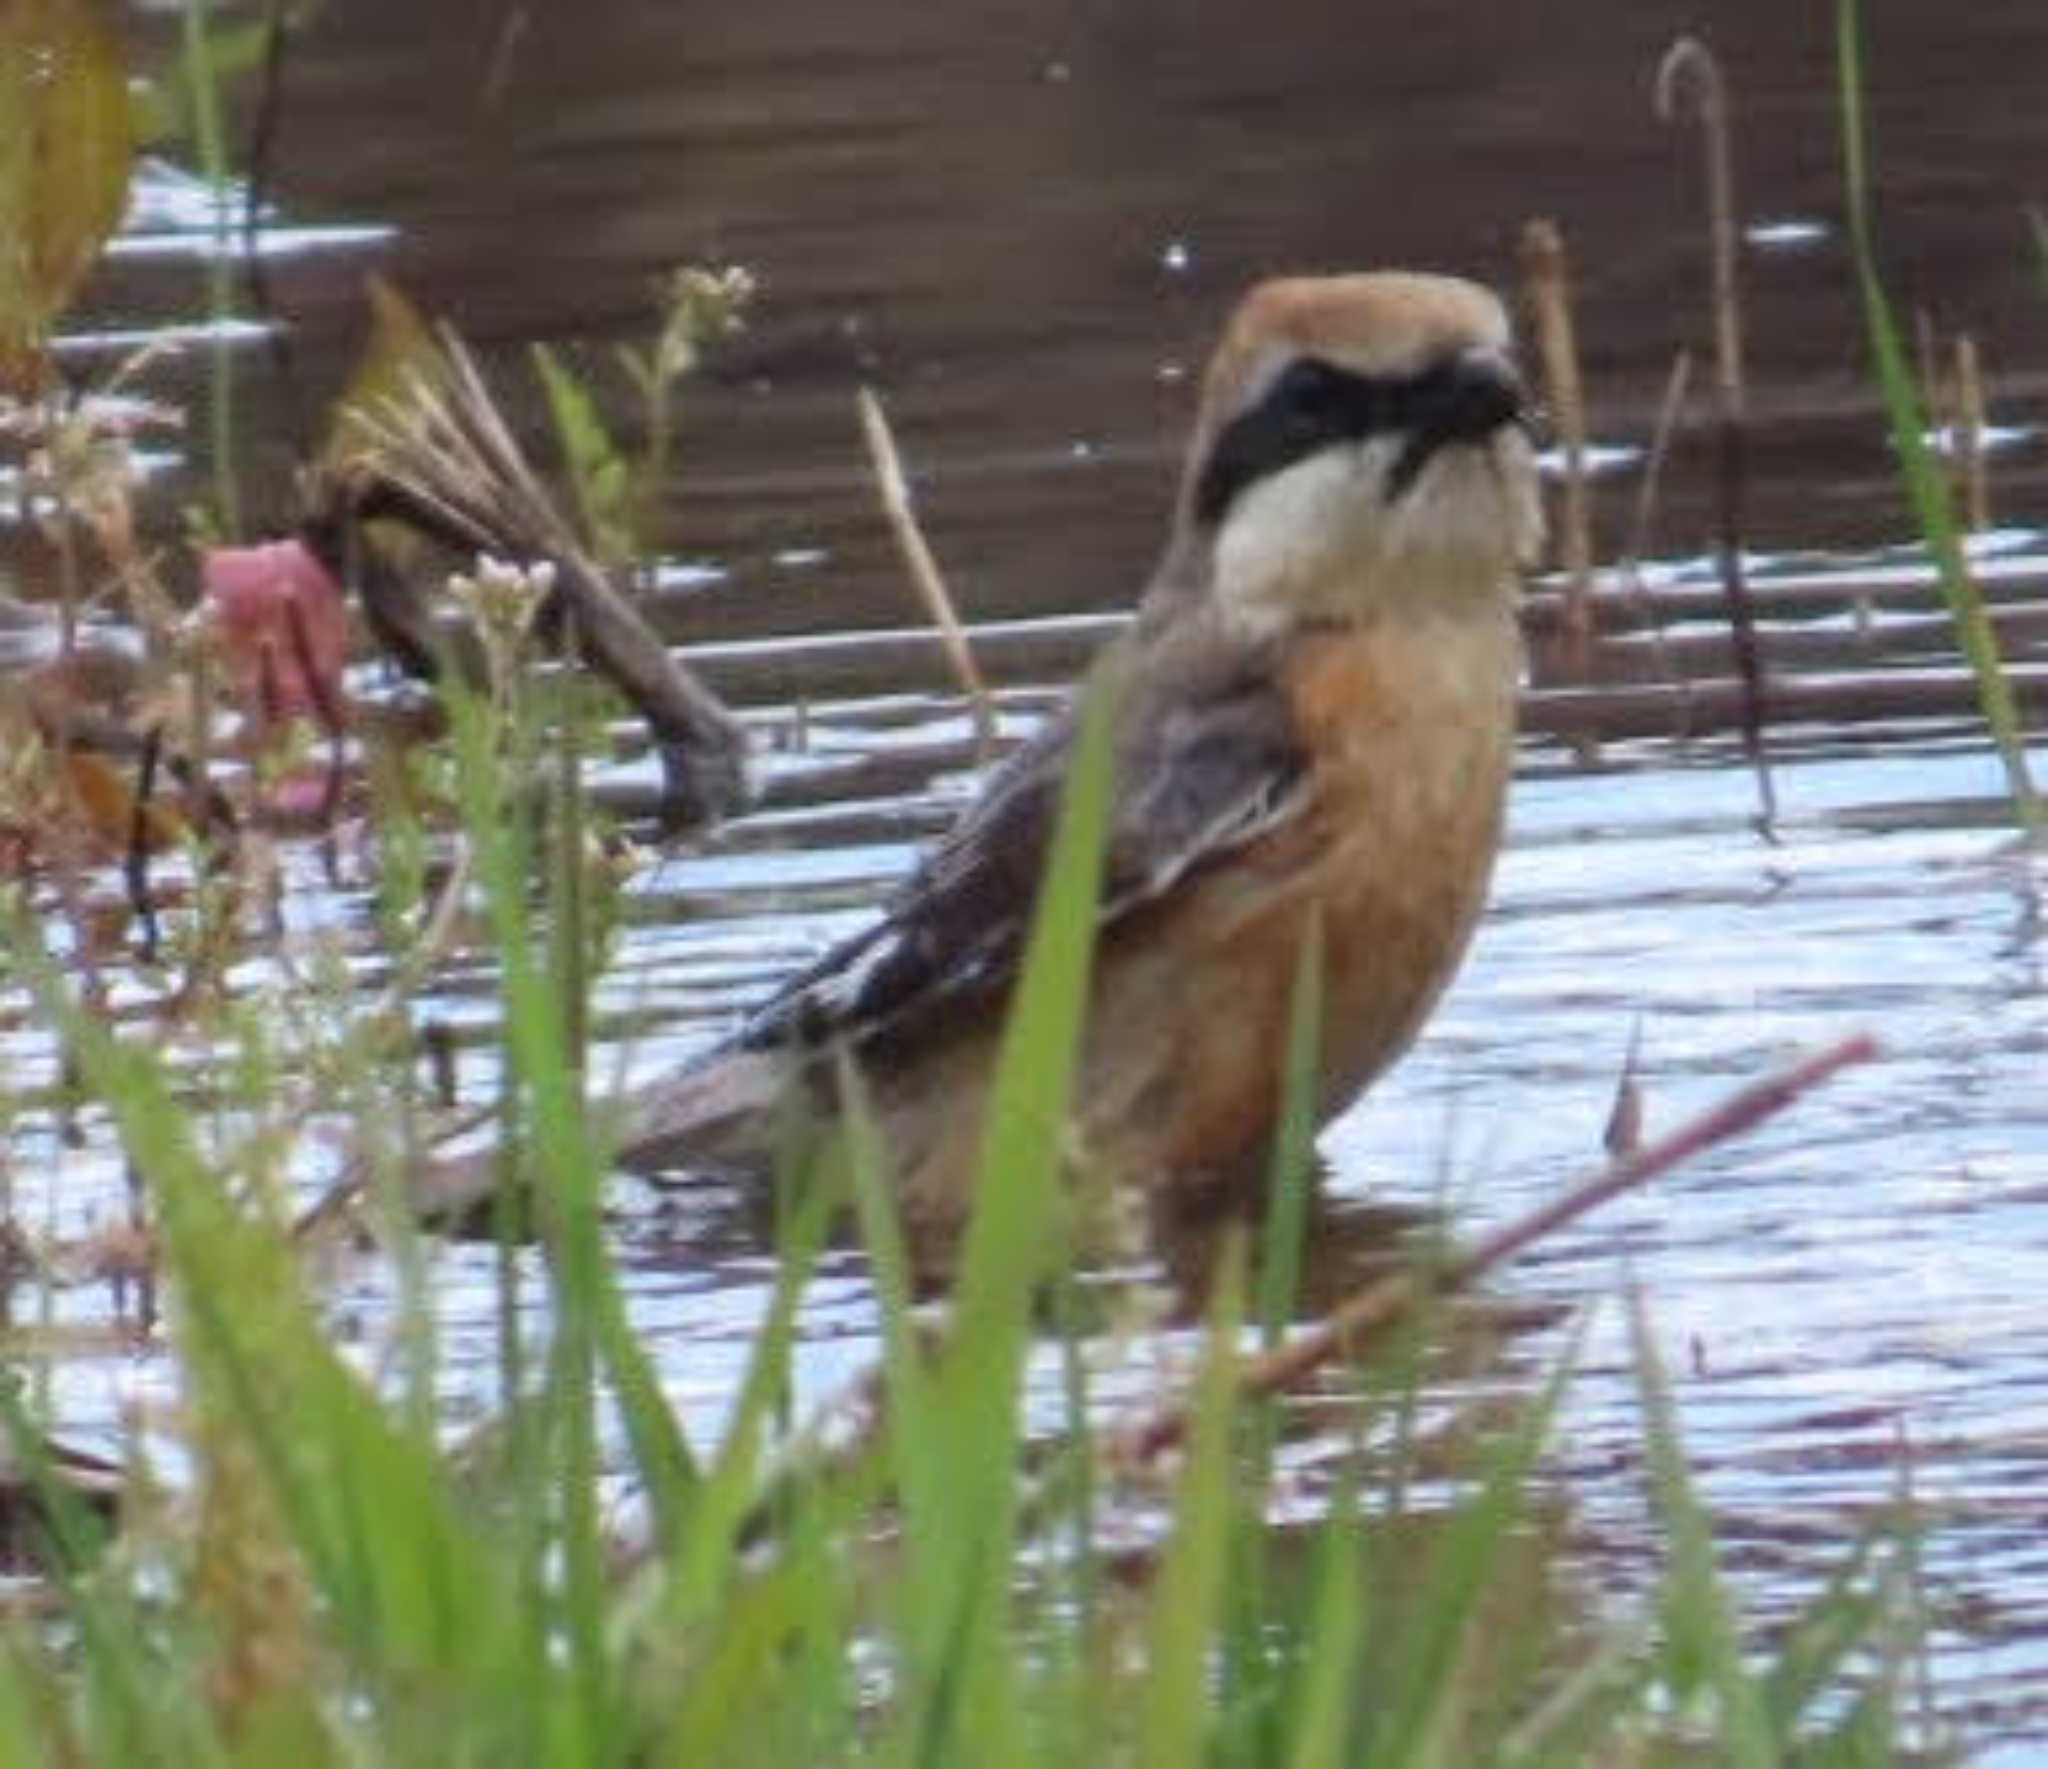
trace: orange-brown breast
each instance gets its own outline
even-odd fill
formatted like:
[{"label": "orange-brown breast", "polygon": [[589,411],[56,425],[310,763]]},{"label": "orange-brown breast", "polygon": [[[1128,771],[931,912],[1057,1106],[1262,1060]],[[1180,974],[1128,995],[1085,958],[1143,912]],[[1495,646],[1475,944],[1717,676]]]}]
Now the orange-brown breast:
[{"label": "orange-brown breast", "polygon": [[1274,1128],[1292,982],[1310,915],[1319,913],[1325,938],[1322,1117],[1335,1113],[1406,1047],[1460,960],[1490,879],[1510,758],[1518,651],[1506,610],[1436,619],[1375,622],[1298,641],[1283,664],[1299,733],[1312,759],[1312,800],[1308,812],[1213,866],[1109,936],[1099,960],[1097,995],[1082,1079],[1082,1133],[1090,1149],[1130,1176],[1163,1185],[1229,1183],[1262,1163]]},{"label": "orange-brown breast", "polygon": [[[1301,639],[1286,650],[1282,668],[1299,735],[1312,758],[1309,807],[1265,837],[1217,858],[1109,929],[1101,947],[1077,1090],[1077,1142],[1086,1159],[1138,1184],[1210,1196],[1264,1172],[1276,1118],[1289,1007],[1304,931],[1318,913],[1325,933],[1322,1120],[1340,1108],[1405,1048],[1458,963],[1483,899],[1497,843],[1511,748],[1518,647],[1506,608],[1499,615],[1387,620]],[[982,1097],[997,1048],[998,1014],[969,1016],[901,1072],[874,1075],[875,1099],[903,1177],[903,1205],[914,1237],[943,1246],[965,1218],[979,1146]]]}]

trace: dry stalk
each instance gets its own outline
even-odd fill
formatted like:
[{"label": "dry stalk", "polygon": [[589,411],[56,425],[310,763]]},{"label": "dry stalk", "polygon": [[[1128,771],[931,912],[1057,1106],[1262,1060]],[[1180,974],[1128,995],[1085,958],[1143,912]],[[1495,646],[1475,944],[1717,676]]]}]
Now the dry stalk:
[{"label": "dry stalk", "polygon": [[1552,220],[1537,218],[1527,223],[1522,233],[1520,262],[1544,379],[1545,401],[1564,460],[1558,559],[1564,575],[1564,645],[1566,666],[1572,678],[1584,684],[1593,678],[1591,490],[1586,465],[1588,435],[1583,388],[1574,324],[1568,260],[1560,231]]},{"label": "dry stalk", "polygon": [[862,387],[859,394],[860,418],[882,506],[907,572],[940,637],[950,665],[972,712],[980,761],[985,763],[993,756],[997,730],[992,702],[933,554],[916,519],[901,462],[881,403],[871,389]]},{"label": "dry stalk", "polygon": [[1762,827],[1767,833],[1776,820],[1775,795],[1765,754],[1762,669],[1742,555],[1746,399],[1738,277],[1740,238],[1737,222],[1726,83],[1714,54],[1698,37],[1682,36],[1673,43],[1659,67],[1654,88],[1658,116],[1671,123],[1679,119],[1681,90],[1690,85],[1703,132],[1710,237],[1717,404],[1717,492],[1720,570],[1745,700],[1742,724],[1744,748],[1758,782]]},{"label": "dry stalk", "polygon": [[[1246,1361],[1237,1379],[1241,1395],[1262,1396],[1285,1392],[1328,1363],[1356,1356],[1375,1338],[1426,1301],[1455,1293],[1595,1208],[1665,1172],[1702,1151],[1750,1130],[1843,1068],[1873,1059],[1880,1049],[1873,1037],[1862,1033],[1746,1086],[1663,1138],[1622,1157],[1542,1207],[1494,1232],[1458,1257],[1436,1267],[1384,1279],[1353,1296],[1313,1328],[1269,1354]],[[1185,1407],[1172,1404],[1124,1435],[1109,1451],[1115,1465],[1138,1468],[1181,1441],[1190,1422]]]}]

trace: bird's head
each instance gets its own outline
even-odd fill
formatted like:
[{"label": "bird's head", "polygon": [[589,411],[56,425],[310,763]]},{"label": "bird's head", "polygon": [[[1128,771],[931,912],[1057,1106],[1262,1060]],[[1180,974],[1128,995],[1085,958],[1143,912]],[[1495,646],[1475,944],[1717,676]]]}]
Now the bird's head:
[{"label": "bird's head", "polygon": [[1189,589],[1214,597],[1227,615],[1258,627],[1308,617],[1351,618],[1395,605],[1501,603],[1541,540],[1541,519],[1524,393],[1511,359],[1508,320],[1499,300],[1475,284],[1446,276],[1385,272],[1271,281],[1257,286],[1237,308],[1209,370],[1160,595],[1175,599]]}]

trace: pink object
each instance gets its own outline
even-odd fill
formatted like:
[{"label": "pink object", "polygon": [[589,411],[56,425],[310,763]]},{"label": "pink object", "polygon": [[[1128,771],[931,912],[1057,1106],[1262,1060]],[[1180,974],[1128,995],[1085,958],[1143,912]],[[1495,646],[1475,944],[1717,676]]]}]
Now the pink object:
[{"label": "pink object", "polygon": [[210,549],[203,558],[204,591],[240,694],[256,715],[270,721],[308,714],[329,728],[340,720],[342,674],[347,654],[348,628],[341,587],[303,543],[294,539],[253,546]]}]

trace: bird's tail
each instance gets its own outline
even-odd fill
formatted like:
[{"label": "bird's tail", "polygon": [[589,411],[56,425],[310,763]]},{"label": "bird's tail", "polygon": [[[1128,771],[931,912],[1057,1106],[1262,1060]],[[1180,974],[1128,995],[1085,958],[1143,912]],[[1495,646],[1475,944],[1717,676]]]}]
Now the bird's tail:
[{"label": "bird's tail", "polygon": [[615,1160],[622,1166],[643,1174],[681,1165],[728,1169],[756,1167],[773,1158],[786,1098],[792,1091],[790,1062],[785,1054],[769,1051],[726,1050],[629,1095],[616,1121]]},{"label": "bird's tail", "polygon": [[[764,1170],[771,1164],[782,1133],[789,1067],[784,1059],[766,1052],[724,1051],[626,1096],[608,1108],[595,1108],[613,1163],[639,1173],[679,1170],[731,1173]],[[419,1218],[448,1226],[474,1222],[498,1192],[500,1149],[493,1143],[429,1159],[413,1175],[410,1197]]]},{"label": "bird's tail", "polygon": [[[648,721],[664,769],[663,820],[672,829],[699,826],[733,810],[744,796],[744,732],[731,714],[698,678],[680,663],[583,545],[520,447],[467,347],[445,327],[430,358],[414,366],[401,397],[352,410],[347,455],[313,481],[307,539],[332,565],[350,555],[341,532],[348,524],[388,517],[458,553],[553,563],[556,581],[540,622],[555,638],[571,635],[580,659],[609,679]],[[410,670],[437,675],[436,639],[411,599],[372,572],[362,579],[373,626]]]},{"label": "bird's tail", "polygon": [[436,351],[410,375],[403,398],[352,411],[350,470],[374,512],[379,504],[456,550],[523,559],[546,557],[565,569],[595,571],[574,532],[535,473],[498,408],[470,351],[452,331],[442,328]]}]

